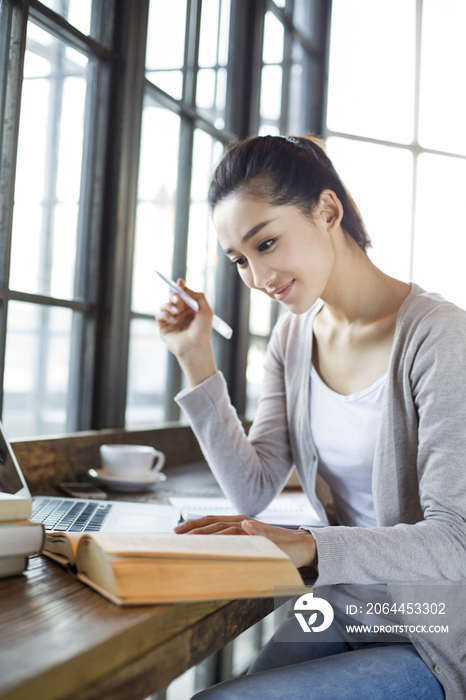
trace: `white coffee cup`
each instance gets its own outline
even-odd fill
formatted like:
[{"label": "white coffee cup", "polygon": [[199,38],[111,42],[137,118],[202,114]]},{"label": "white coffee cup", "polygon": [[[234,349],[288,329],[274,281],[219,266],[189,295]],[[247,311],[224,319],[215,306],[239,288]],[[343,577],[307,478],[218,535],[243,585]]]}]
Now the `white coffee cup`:
[{"label": "white coffee cup", "polygon": [[165,463],[165,456],[163,452],[156,450],[150,446],[116,444],[105,444],[100,446],[100,455],[102,468],[106,475],[118,477],[141,477],[151,472],[160,471]]}]

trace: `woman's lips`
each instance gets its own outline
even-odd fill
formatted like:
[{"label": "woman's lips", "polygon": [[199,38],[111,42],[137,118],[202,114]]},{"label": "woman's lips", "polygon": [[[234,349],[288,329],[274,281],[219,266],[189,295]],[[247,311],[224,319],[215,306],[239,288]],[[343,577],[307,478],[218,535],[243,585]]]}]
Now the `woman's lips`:
[{"label": "woman's lips", "polygon": [[290,281],[290,282],[283,286],[274,290],[272,294],[273,294],[274,298],[279,301],[283,301],[287,296],[290,292],[294,284],[295,280],[294,279]]}]

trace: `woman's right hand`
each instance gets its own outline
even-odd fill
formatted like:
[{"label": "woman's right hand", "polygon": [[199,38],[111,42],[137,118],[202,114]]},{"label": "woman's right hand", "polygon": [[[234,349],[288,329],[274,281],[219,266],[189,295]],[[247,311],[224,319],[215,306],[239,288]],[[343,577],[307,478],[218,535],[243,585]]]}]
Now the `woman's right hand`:
[{"label": "woman's right hand", "polygon": [[169,303],[162,305],[159,312],[155,317],[158,324],[161,337],[169,349],[177,358],[188,379],[189,386],[194,386],[216,372],[216,368],[211,346],[212,326],[212,319],[213,313],[203,294],[197,293],[185,286],[183,279],[178,279],[177,284],[185,290],[199,305],[199,312],[194,312],[175,292],[171,292]]}]

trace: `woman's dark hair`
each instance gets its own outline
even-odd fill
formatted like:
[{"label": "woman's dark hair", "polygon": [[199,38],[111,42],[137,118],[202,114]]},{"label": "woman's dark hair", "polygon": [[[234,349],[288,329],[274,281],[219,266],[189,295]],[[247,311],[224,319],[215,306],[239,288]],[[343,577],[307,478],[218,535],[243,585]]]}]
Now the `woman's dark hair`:
[{"label": "woman's dark hair", "polygon": [[252,198],[261,200],[272,206],[294,205],[306,216],[310,218],[323,190],[330,189],[336,194],[342,205],[344,213],[341,224],[342,228],[365,251],[371,244],[361,216],[351,196],[344,186],[324,150],[322,141],[315,136],[294,137],[272,136],[246,138],[231,145],[216,169],[209,189],[208,200],[212,210],[223,200],[233,193],[241,193]]}]

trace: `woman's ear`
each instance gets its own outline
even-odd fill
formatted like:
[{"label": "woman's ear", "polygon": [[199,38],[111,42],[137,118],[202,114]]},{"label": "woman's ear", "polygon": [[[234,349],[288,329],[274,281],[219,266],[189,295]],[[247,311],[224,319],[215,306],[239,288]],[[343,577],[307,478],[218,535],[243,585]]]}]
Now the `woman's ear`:
[{"label": "woman's ear", "polygon": [[344,214],[341,202],[335,193],[331,190],[327,189],[322,191],[319,199],[321,211],[321,214],[326,224],[328,232],[331,232],[337,229],[341,223]]}]

